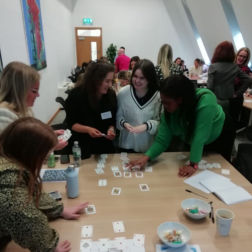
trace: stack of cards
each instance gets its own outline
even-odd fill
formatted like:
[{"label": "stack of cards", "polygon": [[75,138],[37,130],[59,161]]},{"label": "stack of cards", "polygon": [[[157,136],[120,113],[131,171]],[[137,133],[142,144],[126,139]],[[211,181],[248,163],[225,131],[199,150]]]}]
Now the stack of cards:
[{"label": "stack of cards", "polygon": [[103,174],[104,172],[105,165],[107,156],[107,154],[101,154],[98,160],[97,167],[95,170],[96,173],[99,174]]},{"label": "stack of cards", "polygon": [[65,130],[63,135],[58,136],[58,140],[63,140],[68,141],[68,140],[71,136],[72,135],[70,130],[68,129],[66,130]]},{"label": "stack of cards", "polygon": [[[198,168],[201,169],[208,169],[217,168],[221,168],[221,165],[218,163],[209,163],[205,160],[201,160],[198,165]],[[191,164],[190,163],[189,159],[185,164],[187,165]]]}]

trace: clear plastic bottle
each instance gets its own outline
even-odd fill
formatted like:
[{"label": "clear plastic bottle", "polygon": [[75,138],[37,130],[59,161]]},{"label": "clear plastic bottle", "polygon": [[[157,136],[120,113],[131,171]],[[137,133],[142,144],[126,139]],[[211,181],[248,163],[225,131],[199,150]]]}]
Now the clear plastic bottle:
[{"label": "clear plastic bottle", "polygon": [[81,150],[79,146],[78,141],[76,141],[75,140],[74,145],[72,149],[74,162],[75,167],[80,167],[81,165]]}]

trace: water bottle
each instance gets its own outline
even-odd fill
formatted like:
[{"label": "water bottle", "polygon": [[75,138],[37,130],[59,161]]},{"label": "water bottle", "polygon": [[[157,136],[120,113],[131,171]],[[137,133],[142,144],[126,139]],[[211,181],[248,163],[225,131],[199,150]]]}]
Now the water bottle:
[{"label": "water bottle", "polygon": [[80,167],[81,163],[81,150],[78,144],[78,141],[75,141],[74,143],[73,150],[72,148],[74,163],[75,167]]},{"label": "water bottle", "polygon": [[67,169],[66,170],[66,174],[67,190],[67,194],[68,198],[74,198],[78,197],[79,193],[78,176],[78,172],[74,165],[69,165]]},{"label": "water bottle", "polygon": [[54,168],[55,166],[55,156],[53,152],[52,152],[49,157],[47,162],[48,168]]}]

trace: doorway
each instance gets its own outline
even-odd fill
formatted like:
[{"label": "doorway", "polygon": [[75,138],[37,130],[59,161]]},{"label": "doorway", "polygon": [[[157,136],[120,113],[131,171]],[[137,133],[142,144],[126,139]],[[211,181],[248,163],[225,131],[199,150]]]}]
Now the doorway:
[{"label": "doorway", "polygon": [[95,60],[99,59],[102,55],[102,28],[86,27],[77,27],[75,28],[76,40],[76,45],[77,65],[81,67],[83,62],[88,62],[91,60],[95,61]]}]

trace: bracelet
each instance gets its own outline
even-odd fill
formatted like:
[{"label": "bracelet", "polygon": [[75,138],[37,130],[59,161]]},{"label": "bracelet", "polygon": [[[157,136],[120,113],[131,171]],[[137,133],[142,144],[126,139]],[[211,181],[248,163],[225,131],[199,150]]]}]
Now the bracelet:
[{"label": "bracelet", "polygon": [[190,162],[190,166],[194,168],[196,171],[198,169],[198,165],[196,164],[194,164]]},{"label": "bracelet", "polygon": [[112,128],[110,128],[106,131],[113,131],[115,134],[115,130]]}]

